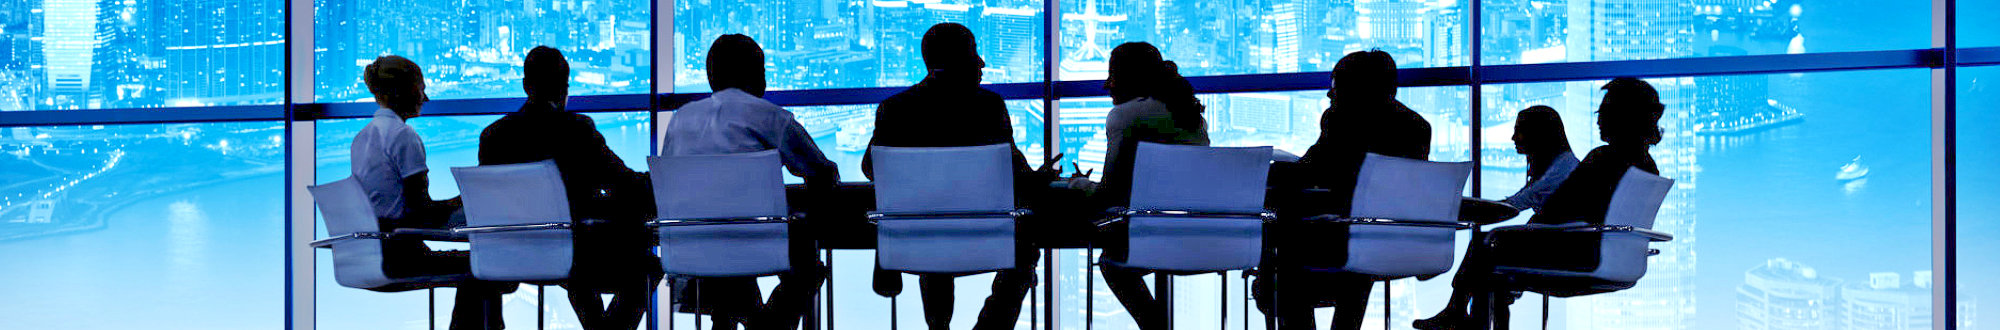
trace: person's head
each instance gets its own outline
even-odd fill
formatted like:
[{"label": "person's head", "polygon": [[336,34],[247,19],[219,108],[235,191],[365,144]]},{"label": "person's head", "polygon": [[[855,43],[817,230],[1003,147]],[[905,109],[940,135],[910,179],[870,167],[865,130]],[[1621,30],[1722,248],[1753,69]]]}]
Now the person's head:
[{"label": "person's head", "polygon": [[1553,155],[1572,151],[1567,139],[1562,120],[1556,110],[1548,106],[1536,105],[1518,112],[1514,128],[1514,133],[1511,138],[1515,145],[1517,152],[1532,157],[1544,155]]},{"label": "person's head", "polygon": [[1606,91],[1599,109],[1597,123],[1601,132],[1600,138],[1606,143],[1614,145],[1643,145],[1648,146],[1658,144],[1662,138],[1662,131],[1657,122],[1662,118],[1664,108],[1658,92],[1650,84],[1635,78],[1626,77],[1615,79],[1601,88]]},{"label": "person's head", "polygon": [[524,61],[523,89],[531,103],[542,102],[553,102],[559,108],[565,106],[569,90],[570,67],[562,52],[554,48],[546,46],[538,46],[528,52]]},{"label": "person's head", "polygon": [[1393,102],[1396,98],[1398,79],[1397,66],[1391,54],[1378,50],[1369,50],[1349,54],[1337,62],[1332,73],[1333,87],[1328,93],[1328,97],[1336,104],[1358,105],[1364,108],[1377,108],[1381,105]]},{"label": "person's head", "polygon": [[364,82],[374,97],[376,103],[380,106],[394,111],[405,119],[420,115],[422,105],[429,100],[425,90],[426,86],[420,67],[412,61],[396,55],[388,55],[379,57],[364,69]]},{"label": "person's head", "polygon": [[974,34],[962,24],[946,22],[932,26],[925,34],[921,42],[923,59],[929,73],[927,80],[957,85],[977,85],[982,77],[982,71],[987,65],[978,54]]},{"label": "person's head", "polygon": [[1159,50],[1151,44],[1143,42],[1129,42],[1120,45],[1113,49],[1108,62],[1109,66],[1108,75],[1103,86],[1112,96],[1114,103],[1123,103],[1130,100],[1151,96],[1161,84],[1167,70],[1165,62]]},{"label": "person's head", "polygon": [[759,44],[749,36],[737,34],[719,36],[710,46],[706,64],[709,84],[713,91],[720,91],[735,88],[752,95],[762,97],[767,87],[764,54]]}]

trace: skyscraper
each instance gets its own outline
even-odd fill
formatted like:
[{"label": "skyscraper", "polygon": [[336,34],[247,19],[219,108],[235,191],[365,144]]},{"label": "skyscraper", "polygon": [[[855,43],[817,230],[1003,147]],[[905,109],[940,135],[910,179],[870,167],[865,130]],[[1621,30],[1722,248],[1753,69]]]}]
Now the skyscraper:
[{"label": "skyscraper", "polygon": [[87,106],[88,93],[91,86],[91,71],[96,47],[97,5],[96,0],[45,0],[43,4],[44,44],[43,54],[45,66],[46,92],[55,108],[78,108]]},{"label": "skyscraper", "polygon": [[1839,311],[1836,304],[1841,280],[1821,277],[1814,268],[1781,258],[1767,260],[1764,264],[1751,269],[1744,274],[1744,283],[1737,288],[1737,312],[1740,326],[1746,330],[1829,329],[1839,325]]},{"label": "skyscraper", "polygon": [[1899,273],[1889,272],[1871,273],[1867,282],[1849,284],[1841,288],[1841,308],[1845,313],[1844,328],[1855,330],[1899,330],[1932,329],[1932,303],[1930,293],[1930,271],[1920,271],[1915,273],[1911,282],[1905,284]]}]

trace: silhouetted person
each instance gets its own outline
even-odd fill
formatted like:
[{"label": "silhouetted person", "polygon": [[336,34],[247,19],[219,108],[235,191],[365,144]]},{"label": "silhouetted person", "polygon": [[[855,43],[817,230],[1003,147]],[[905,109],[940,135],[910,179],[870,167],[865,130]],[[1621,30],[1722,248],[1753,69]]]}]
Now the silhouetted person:
[{"label": "silhouetted person", "polygon": [[[430,198],[426,150],[420,137],[405,121],[420,115],[422,107],[428,100],[421,68],[407,58],[389,55],[378,58],[365,69],[364,80],[379,107],[372,119],[356,136],[351,149],[351,174],[366,193],[385,233],[398,228],[441,229],[464,226],[463,217],[454,215],[461,207],[458,198],[437,202]],[[385,241],[384,272],[391,277],[409,277],[431,275],[470,274],[469,255],[462,251],[431,251],[421,240],[391,238]],[[500,316],[500,295],[516,284],[474,281],[459,285],[451,319],[450,329],[500,329],[505,327]]]},{"label": "silhouetted person", "polygon": [[[1115,106],[1108,115],[1105,133],[1111,147],[1106,160],[1105,184],[1098,194],[1114,205],[1128,205],[1138,142],[1206,146],[1210,143],[1202,113],[1206,109],[1195,96],[1192,87],[1172,62],[1163,60],[1160,51],[1149,43],[1131,41],[1114,48],[1109,59],[1109,73],[1103,87],[1110,92]],[[1169,306],[1154,296],[1142,277],[1151,271],[1123,267],[1112,263],[1098,263],[1107,285],[1142,329],[1166,329]],[[1106,234],[1106,255],[1115,260],[1123,260],[1129,252],[1123,240],[1128,239],[1121,222],[1118,229]]]},{"label": "silhouetted person", "polygon": [[[1398,82],[1395,60],[1386,52],[1372,50],[1349,54],[1338,62],[1333,72],[1334,87],[1327,93],[1333,104],[1322,115],[1319,138],[1299,160],[1305,169],[1302,178],[1278,178],[1275,185],[1287,190],[1303,188],[1289,185],[1303,184],[1332,192],[1326,197],[1280,205],[1281,218],[1292,219],[1321,214],[1347,214],[1359,169],[1367,153],[1423,160],[1428,159],[1432,128],[1423,117],[1396,100]],[[1271,300],[1272,281],[1266,276],[1259,278],[1257,287],[1261,308],[1276,315],[1281,329],[1314,329],[1312,308],[1330,304],[1337,307],[1333,324],[1335,329],[1358,329],[1365,315],[1365,308],[1374,281],[1364,276],[1307,272],[1304,267],[1313,257],[1294,254],[1284,259],[1268,252],[1259,271],[1267,275],[1275,274],[1282,283],[1275,301]],[[1267,231],[1267,240],[1282,249],[1297,251],[1320,251],[1326,248],[1320,242],[1345,240],[1345,227],[1289,220],[1279,224],[1281,229]]]},{"label": "silhouetted person", "polygon": [[[839,180],[838,167],[821,153],[807,130],[795,119],[794,114],[761,98],[766,88],[763,51],[751,37],[738,34],[719,36],[708,50],[707,73],[713,93],[710,97],[690,103],[676,110],[661,142],[661,156],[679,156],[752,152],[777,149],[786,169],[823,193]],[[749,324],[751,329],[791,329],[798,325],[827,273],[815,258],[818,254],[811,231],[802,223],[793,223],[790,234],[794,271],[782,275],[769,303],[765,304]],[[713,313],[717,328],[726,328],[730,315],[741,311],[728,311],[729,307],[755,305],[754,301],[760,298],[755,278],[727,278],[723,279],[703,279],[701,299],[750,299],[750,304],[730,303]],[[706,175],[701,173],[654,173],[654,175]]]},{"label": "silhouetted person", "polygon": [[[868,146],[913,147],[959,147],[1014,143],[1011,121],[1002,96],[979,86],[985,61],[978,55],[973,33],[958,23],[940,23],[928,29],[921,43],[924,62],[930,74],[920,83],[883,101],[876,112],[876,128]],[[1028,244],[1017,244],[1017,268],[999,271],[993,283],[992,292],[980,314],[975,329],[1011,329],[1019,316],[1022,301],[1034,283],[1035,264],[1040,255]],[[954,275],[919,274],[926,321],[931,329],[948,329],[953,307]],[[1044,189],[1054,176],[1032,168],[1018,149],[1013,149],[1017,199],[1029,199],[1039,187]],[[900,292],[901,282],[899,274],[878,270],[875,280],[875,292],[885,296],[894,296]],[[864,174],[873,180],[871,155],[864,155],[862,167]]]},{"label": "silhouetted person", "polygon": [[[1568,142],[1563,123],[1559,115],[1553,108],[1538,105],[1518,112],[1512,137],[1517,152],[1525,156],[1527,163],[1527,182],[1520,190],[1506,198],[1503,203],[1515,210],[1539,210],[1547,198],[1555,192],[1579,164]],[[1461,271],[1454,276],[1454,290],[1448,299],[1448,305],[1432,318],[1415,321],[1412,326],[1419,329],[1442,329],[1469,328],[1468,304],[1473,303],[1474,291],[1484,287],[1475,282],[1484,279],[1481,273]],[[1465,259],[1468,263],[1489,261],[1484,256],[1487,252],[1484,233],[1478,231],[1471,240],[1474,244],[1468,245]],[[1491,269],[1490,265],[1466,265],[1460,269]],[[1482,300],[1478,307],[1485,306]]]},{"label": "silhouetted person", "polygon": [[[1573,223],[1602,224],[1613,192],[1627,170],[1635,168],[1657,175],[1659,171],[1649,152],[1650,147],[1659,143],[1662,135],[1658,122],[1665,110],[1657,91],[1646,82],[1634,78],[1617,78],[1603,87],[1606,92],[1599,109],[1597,121],[1601,140],[1609,144],[1592,150],[1545,201],[1528,223],[1551,225]],[[1468,255],[1460,267],[1460,278],[1454,281],[1455,287],[1475,295],[1494,295],[1494,321],[1507,320],[1511,294],[1493,291],[1493,267],[1498,264],[1588,272],[1597,265],[1600,239],[1596,237],[1582,238],[1573,235],[1507,234],[1493,236],[1495,242],[1505,242],[1505,248],[1490,248],[1482,255]],[[1472,308],[1476,312],[1488,309],[1477,301]],[[1475,318],[1474,322],[1483,323],[1485,319]],[[1505,329],[1505,323],[1500,321],[1499,327]]]},{"label": "silhouetted person", "polygon": [[[575,232],[575,265],[564,286],[581,322],[586,329],[632,329],[638,326],[648,305],[649,293],[661,276],[660,264],[648,249],[656,238],[644,224],[654,215],[650,186],[645,175],[629,169],[608,147],[591,118],[565,110],[569,86],[569,65],[560,50],[540,45],[530,51],[524,61],[523,87],[528,99],[517,112],[509,114],[487,127],[481,135],[479,158],[481,165],[515,164],[554,160],[562,177],[573,218],[579,225]],[[610,306],[604,308],[599,293],[616,294]]]}]

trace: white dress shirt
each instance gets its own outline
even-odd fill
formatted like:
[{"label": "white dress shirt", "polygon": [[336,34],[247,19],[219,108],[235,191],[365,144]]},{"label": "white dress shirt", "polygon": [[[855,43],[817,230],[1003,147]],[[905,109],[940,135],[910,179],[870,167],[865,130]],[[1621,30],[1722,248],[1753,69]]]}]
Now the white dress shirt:
[{"label": "white dress shirt", "polygon": [[822,154],[809,133],[795,118],[794,114],[770,102],[737,89],[731,88],[713,93],[710,97],[690,103],[674,111],[660,143],[662,156],[674,156],[752,152],[777,149],[790,174],[809,179],[819,171],[837,171],[836,165]]},{"label": "white dress shirt", "polygon": [[1563,183],[1580,162],[1572,152],[1564,152],[1556,157],[1554,161],[1537,180],[1531,182],[1516,193],[1503,200],[1519,210],[1533,209],[1539,212],[1544,203]]},{"label": "white dress shirt", "polygon": [[356,136],[351,146],[351,167],[352,175],[366,193],[378,217],[389,219],[402,219],[407,207],[403,183],[404,179],[427,171],[427,155],[422,141],[413,128],[405,123],[401,117],[391,109],[378,109],[371,120]]}]

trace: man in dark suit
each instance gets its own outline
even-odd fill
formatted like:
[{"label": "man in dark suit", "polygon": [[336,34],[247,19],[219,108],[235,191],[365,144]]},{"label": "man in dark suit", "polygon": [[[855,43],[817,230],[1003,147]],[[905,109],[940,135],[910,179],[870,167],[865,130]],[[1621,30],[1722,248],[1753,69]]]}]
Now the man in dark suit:
[{"label": "man in dark suit", "polygon": [[[876,112],[876,129],[869,146],[914,147],[956,147],[1014,143],[1011,121],[1002,96],[979,86],[985,61],[978,55],[973,33],[958,23],[942,23],[934,26],[924,35],[921,47],[929,75],[920,83],[883,101]],[[1016,259],[1019,268],[999,271],[975,329],[1011,329],[1019,315],[1022,301],[1034,283],[1034,265],[1040,256],[1026,244],[1020,244]],[[931,329],[948,329],[953,306],[954,275],[919,275],[926,319]],[[1020,150],[1012,148],[1018,198],[1034,195],[1038,187],[1044,188],[1053,176],[1030,167]],[[901,280],[898,274],[878,270],[874,284],[878,294],[893,296],[900,292]],[[864,175],[873,179],[871,156],[864,155],[862,167]]]},{"label": "man in dark suit", "polygon": [[[481,136],[479,157],[481,165],[517,164],[553,159],[561,173],[575,221],[595,220],[589,225],[576,229],[576,265],[565,285],[579,319],[587,329],[635,329],[647,307],[648,292],[660,278],[660,263],[647,249],[654,237],[644,224],[654,213],[648,177],[628,168],[609,148],[590,117],[565,111],[570,67],[561,52],[553,47],[541,46],[530,51],[525,60],[523,84],[528,100],[517,112],[509,114],[486,128]],[[614,293],[615,297],[608,309],[603,307],[599,293]]]},{"label": "man in dark suit", "polygon": [[[1361,164],[1368,153],[1423,160],[1428,158],[1432,128],[1424,118],[1395,99],[1398,81],[1395,60],[1386,52],[1372,50],[1349,54],[1337,63],[1333,73],[1334,87],[1327,93],[1333,104],[1322,116],[1320,137],[1300,160],[1303,172],[1290,177],[1273,180],[1274,184],[1293,189],[1312,187],[1326,189],[1332,193],[1309,201],[1279,201],[1283,229],[1266,231],[1268,239],[1281,249],[1312,251],[1325,247],[1308,242],[1344,241],[1345,228],[1298,222],[1298,218],[1322,214],[1347,214]],[[1336,307],[1334,329],[1358,329],[1365,316],[1365,308],[1373,283],[1370,279],[1359,276],[1305,272],[1305,266],[1326,264],[1321,260],[1308,260],[1295,253],[1284,259],[1268,254],[1261,269],[1267,274],[1278,274],[1285,283],[1279,301],[1271,301],[1272,281],[1260,277],[1257,287],[1261,308],[1277,315],[1280,329],[1314,329],[1313,307],[1330,304]]]}]

